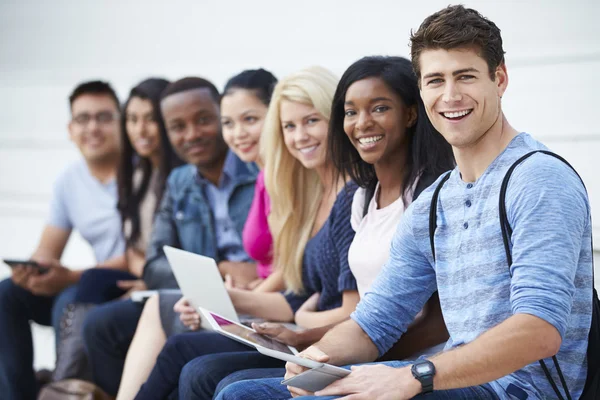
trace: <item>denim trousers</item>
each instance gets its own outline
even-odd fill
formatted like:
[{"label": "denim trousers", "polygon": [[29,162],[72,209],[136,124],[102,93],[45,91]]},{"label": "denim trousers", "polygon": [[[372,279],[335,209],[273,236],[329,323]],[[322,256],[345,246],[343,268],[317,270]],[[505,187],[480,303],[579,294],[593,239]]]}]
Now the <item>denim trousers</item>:
[{"label": "denim trousers", "polygon": [[33,368],[33,344],[30,324],[30,320],[42,325],[53,326],[58,337],[60,322],[63,311],[68,304],[72,303],[75,296],[76,286],[71,286],[55,296],[37,296],[14,284],[10,278],[0,282],[0,398],[8,400],[34,400],[37,395],[38,387]]},{"label": "denim trousers", "polygon": [[182,371],[179,380],[179,398],[189,400],[209,400],[230,384],[242,380],[283,376],[285,372],[283,361],[263,355],[256,351],[237,352],[213,354],[199,357],[189,362]]},{"label": "denim trousers", "polygon": [[[240,381],[230,384],[220,392],[216,398],[218,400],[285,400],[293,398],[285,385],[281,384],[283,376],[277,378],[259,379]],[[465,388],[431,392],[431,393],[419,395],[414,398],[420,400],[471,400],[484,399],[497,400],[498,397],[488,384],[484,385]],[[323,400],[340,398],[344,396],[305,396],[295,398],[304,400],[315,399]],[[407,362],[392,361],[383,363],[382,364],[398,367],[406,366],[413,363]]]}]

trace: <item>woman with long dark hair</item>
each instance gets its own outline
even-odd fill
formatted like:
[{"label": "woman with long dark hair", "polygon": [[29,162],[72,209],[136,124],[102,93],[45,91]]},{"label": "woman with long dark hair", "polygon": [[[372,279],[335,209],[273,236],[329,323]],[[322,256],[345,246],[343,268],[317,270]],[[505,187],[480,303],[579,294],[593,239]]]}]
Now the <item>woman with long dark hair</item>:
[{"label": "woman with long dark hair", "polygon": [[122,146],[121,161],[118,173],[118,207],[123,223],[123,229],[127,246],[127,264],[129,272],[141,278],[144,262],[144,254],[149,240],[154,213],[160,203],[167,177],[173,168],[183,163],[175,154],[170,144],[160,110],[160,95],[169,82],[163,79],[151,78],[142,82],[132,89],[128,99],[123,108],[122,125]]}]

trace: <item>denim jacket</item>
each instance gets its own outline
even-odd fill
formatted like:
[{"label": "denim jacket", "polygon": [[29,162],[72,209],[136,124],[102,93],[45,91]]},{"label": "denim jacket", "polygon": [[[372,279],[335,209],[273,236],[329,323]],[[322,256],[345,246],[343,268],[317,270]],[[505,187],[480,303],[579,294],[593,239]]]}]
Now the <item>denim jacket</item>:
[{"label": "denim jacket", "polygon": [[[143,274],[143,278],[149,289],[177,288],[178,286],[164,253],[163,246],[167,245],[179,248],[191,252],[214,258],[217,262],[221,261],[218,253],[216,236],[214,226],[213,212],[205,195],[205,183],[197,178],[195,173],[196,167],[192,165],[184,165],[172,171],[168,178],[166,188],[159,209],[156,214],[150,242],[146,254],[146,263]],[[229,208],[230,216],[240,237],[253,199],[255,182],[258,170],[254,164],[248,164],[243,162],[231,152],[227,157],[235,157],[234,168],[231,177],[234,181],[234,188],[229,199]]]}]

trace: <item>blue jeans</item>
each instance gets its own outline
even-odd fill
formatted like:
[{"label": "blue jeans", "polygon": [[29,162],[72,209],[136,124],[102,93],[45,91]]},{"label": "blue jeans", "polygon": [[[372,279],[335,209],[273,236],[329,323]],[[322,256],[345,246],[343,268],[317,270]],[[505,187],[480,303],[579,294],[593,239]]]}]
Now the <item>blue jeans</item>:
[{"label": "blue jeans", "polygon": [[[277,378],[248,380],[234,383],[226,387],[216,398],[216,400],[285,400],[292,398],[286,386],[280,384],[284,376]],[[415,399],[424,400],[475,400],[484,399],[497,400],[499,398],[487,383],[486,385],[457,389],[441,391],[435,391],[431,393],[416,396]],[[337,396],[305,396],[296,398],[306,400],[315,399],[323,400],[341,398]],[[399,367],[410,365],[410,362],[404,362],[392,361],[392,362],[381,363],[395,367]]]},{"label": "blue jeans", "polygon": [[127,352],[136,330],[138,321],[143,309],[143,304],[135,303],[130,300],[116,300],[101,305],[91,310],[84,321],[83,330],[83,338],[95,383],[110,395],[115,396],[118,390]]},{"label": "blue jeans", "polygon": [[47,326],[52,325],[57,334],[60,328],[60,322],[63,311],[67,304],[72,303],[75,295],[76,286],[69,287],[56,296],[47,297],[35,295],[13,283],[9,278],[0,283],[0,391],[2,399],[11,400],[15,399],[32,400],[36,398],[38,389],[33,369],[33,348],[30,321]]},{"label": "blue jeans", "polygon": [[[248,352],[252,348],[212,331],[201,331],[178,334],[168,338],[167,342],[158,357],[156,363],[147,380],[142,386],[136,397],[141,400],[163,399],[169,396],[172,392],[177,391],[180,378],[186,364],[198,357],[214,354],[220,357],[225,355],[221,353],[238,352]],[[200,375],[206,374],[211,376],[215,372],[210,370],[199,371]],[[189,368],[185,376],[191,376]],[[215,388],[218,381],[214,384]]]},{"label": "blue jeans", "polygon": [[196,358],[185,365],[179,379],[179,398],[188,400],[197,399],[212,399],[214,395],[220,391],[229,384],[239,380],[274,377],[285,375],[284,362],[261,354],[256,351],[222,353],[212,354]]}]

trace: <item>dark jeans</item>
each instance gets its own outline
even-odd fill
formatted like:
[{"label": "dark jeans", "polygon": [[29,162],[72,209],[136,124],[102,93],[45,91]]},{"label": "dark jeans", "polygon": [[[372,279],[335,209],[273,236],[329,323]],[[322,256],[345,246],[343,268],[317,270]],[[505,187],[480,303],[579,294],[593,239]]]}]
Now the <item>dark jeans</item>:
[{"label": "dark jeans", "polygon": [[203,399],[210,399],[228,385],[239,380],[274,377],[285,375],[284,362],[261,354],[256,351],[246,351],[221,354],[214,354],[198,357],[184,366],[179,379],[179,398],[188,400]]},{"label": "dark jeans", "polygon": [[[140,400],[164,399],[177,389],[181,373],[187,363],[198,357],[214,354],[223,357],[223,353],[236,352],[252,352],[251,348],[247,346],[212,331],[182,333],[170,337],[158,357],[155,365],[147,381],[141,388],[136,398]],[[218,381],[213,385],[216,389]]]},{"label": "dark jeans", "polygon": [[15,285],[10,278],[0,282],[0,398],[8,400],[18,399],[28,400],[36,398],[38,388],[33,369],[33,348],[30,321],[47,326],[52,325],[57,333],[60,327],[60,322],[63,311],[67,304],[72,303],[76,290],[75,286],[69,287],[56,296],[48,297],[35,295]]},{"label": "dark jeans", "polygon": [[117,286],[117,281],[134,280],[139,279],[128,272],[113,269],[101,268],[92,268],[85,271],[82,275],[78,284],[78,288],[75,299],[76,303],[99,304],[116,299],[123,295],[126,291]]},{"label": "dark jeans", "polygon": [[[281,377],[268,379],[258,379],[241,381],[231,384],[218,394],[215,400],[286,400],[292,397],[286,386],[281,384],[284,375],[279,376]],[[487,383],[486,385],[440,391],[436,391],[426,394],[416,396],[414,399],[423,400],[496,400],[499,398]],[[304,396],[295,398],[304,400],[315,399],[321,400],[336,399],[344,396]],[[395,367],[409,366],[412,362],[405,362],[394,361],[382,363]]]},{"label": "dark jeans", "polygon": [[98,306],[90,311],[84,322],[83,331],[83,337],[87,354],[92,370],[94,382],[110,395],[116,396],[124,366],[126,355],[136,330],[138,321],[143,309],[143,304],[135,303],[130,300],[116,300]]}]

